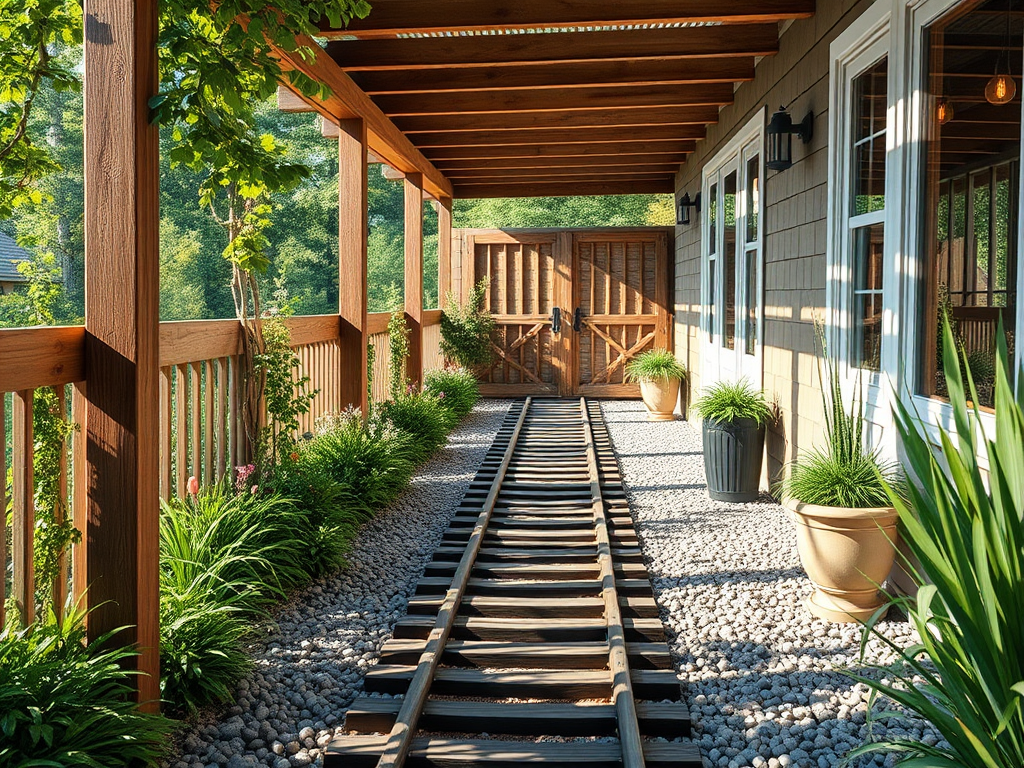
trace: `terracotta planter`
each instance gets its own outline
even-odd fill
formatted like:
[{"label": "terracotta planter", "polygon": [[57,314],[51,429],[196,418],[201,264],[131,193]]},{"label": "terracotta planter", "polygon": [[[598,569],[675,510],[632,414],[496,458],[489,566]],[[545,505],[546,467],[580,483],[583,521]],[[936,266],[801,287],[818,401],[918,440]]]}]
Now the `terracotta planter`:
[{"label": "terracotta planter", "polygon": [[680,380],[673,378],[663,378],[661,379],[640,381],[640,388],[643,401],[648,411],[648,419],[653,421],[674,420],[675,416],[674,411],[678,399]]},{"label": "terracotta planter", "polygon": [[893,508],[876,508],[856,509],[805,504],[791,500],[786,502],[787,511],[796,525],[800,560],[816,590],[807,600],[806,606],[813,615],[831,622],[864,622],[886,602],[878,588],[889,575],[894,562],[898,514]]}]

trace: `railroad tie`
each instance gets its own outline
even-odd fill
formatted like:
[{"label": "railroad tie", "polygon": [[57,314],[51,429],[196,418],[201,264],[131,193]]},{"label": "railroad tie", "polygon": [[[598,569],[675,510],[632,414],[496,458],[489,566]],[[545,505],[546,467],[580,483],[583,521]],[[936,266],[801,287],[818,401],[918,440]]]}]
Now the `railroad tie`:
[{"label": "railroad tie", "polygon": [[593,768],[696,768],[702,764],[698,748],[689,741],[690,719],[673,666],[606,427],[597,404],[583,400],[527,399],[513,405],[464,497],[394,633],[365,679],[366,695],[357,698],[346,715],[346,734],[336,738],[325,751],[325,766],[332,768],[466,767],[511,768],[524,764],[577,765]]}]

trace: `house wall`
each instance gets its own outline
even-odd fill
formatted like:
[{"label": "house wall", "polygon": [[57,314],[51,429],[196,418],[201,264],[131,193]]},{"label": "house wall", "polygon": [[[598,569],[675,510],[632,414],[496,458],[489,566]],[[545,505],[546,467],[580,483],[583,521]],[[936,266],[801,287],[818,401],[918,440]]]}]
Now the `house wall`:
[{"label": "house wall", "polygon": [[[800,448],[808,449],[823,432],[823,417],[815,354],[814,319],[824,316],[826,274],[829,71],[829,44],[872,4],[870,0],[819,0],[814,17],[793,22],[780,38],[779,54],[759,61],[754,80],[738,86],[733,104],[721,110],[718,124],[708,128],[707,135],[676,175],[676,197],[688,192],[692,198],[701,188],[702,167],[760,110],[768,106],[768,115],[785,104],[797,122],[811,109],[815,116],[813,140],[806,146],[794,136],[792,168],[781,172],[767,171],[763,180],[764,338],[764,386],[767,396],[778,404],[782,418],[767,439],[768,477],[774,479]],[[701,217],[694,215],[690,226],[677,226],[675,262],[676,352],[690,369],[689,397],[697,396],[701,388]]]}]

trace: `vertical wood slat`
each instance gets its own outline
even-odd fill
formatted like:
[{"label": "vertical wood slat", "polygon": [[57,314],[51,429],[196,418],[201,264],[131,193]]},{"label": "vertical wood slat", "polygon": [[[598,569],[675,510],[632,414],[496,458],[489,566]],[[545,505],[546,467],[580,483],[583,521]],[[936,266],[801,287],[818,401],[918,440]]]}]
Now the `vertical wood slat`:
[{"label": "vertical wood slat", "polygon": [[205,360],[204,365],[204,376],[205,410],[204,417],[205,429],[204,466],[203,483],[212,485],[217,479],[214,474],[215,457],[214,434],[215,411],[214,400],[214,360]]},{"label": "vertical wood slat", "polygon": [[189,423],[191,434],[191,453],[190,474],[201,480],[202,454],[202,388],[201,362],[189,363],[190,373],[190,406]]},{"label": "vertical wood slat", "polygon": [[6,458],[6,393],[0,392],[0,435],[4,436],[4,445],[0,447],[0,628],[6,625],[5,605],[6,601],[7,543],[7,516],[6,479],[7,475]]},{"label": "vertical wood slat", "polygon": [[86,443],[87,439],[86,418],[87,405],[86,390],[86,382],[80,382],[73,385],[72,396],[72,419],[79,427],[73,434],[72,495],[72,514],[75,528],[83,534],[83,541],[72,548],[72,565],[73,591],[76,597],[83,595],[88,587],[86,558],[88,550],[85,539],[87,527],[87,488]]},{"label": "vertical wood slat", "polygon": [[226,476],[228,451],[227,446],[228,424],[228,358],[222,357],[217,360],[217,391],[216,395],[217,403],[217,435],[216,439],[217,449],[217,455],[216,459],[218,479],[222,479]]},{"label": "vertical wood slat", "polygon": [[229,432],[229,475],[233,482],[235,468],[243,463],[240,448],[240,431],[239,367],[238,356],[228,357],[229,364],[228,406]]},{"label": "vertical wood slat", "polygon": [[[61,444],[59,465],[58,488],[58,499],[54,513],[55,522],[59,525],[63,525],[66,520],[68,511],[69,486],[68,477],[68,451],[70,447],[66,441]],[[67,598],[68,580],[68,563],[66,550],[62,550],[58,558],[56,582],[53,586],[52,595],[52,601],[57,610],[58,619],[63,616],[62,608]],[[54,388],[57,398],[58,407],[61,419],[69,419],[66,385],[60,385]]]},{"label": "vertical wood slat", "polygon": [[176,493],[179,498],[184,498],[188,473],[187,469],[189,433],[188,408],[188,364],[176,365],[175,381],[176,387],[176,406],[175,411],[176,441],[175,464],[174,469],[175,477]]},{"label": "vertical wood slat", "polygon": [[161,497],[166,500],[172,496],[172,464],[173,460],[172,449],[172,376],[170,367],[162,367],[160,374],[160,445],[161,455],[160,478]]},{"label": "vertical wood slat", "polygon": [[35,619],[35,590],[33,560],[35,518],[34,501],[33,410],[34,390],[22,390],[13,395],[13,459],[12,463],[13,495],[13,518],[12,545],[13,575],[12,594],[23,623],[28,624]]}]

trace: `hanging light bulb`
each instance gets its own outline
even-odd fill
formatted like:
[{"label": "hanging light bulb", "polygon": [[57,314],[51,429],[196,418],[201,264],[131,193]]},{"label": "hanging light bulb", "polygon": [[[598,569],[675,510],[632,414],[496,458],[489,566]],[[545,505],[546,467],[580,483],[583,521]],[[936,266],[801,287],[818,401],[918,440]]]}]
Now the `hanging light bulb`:
[{"label": "hanging light bulb", "polygon": [[953,119],[954,114],[954,110],[950,102],[945,97],[941,97],[936,104],[936,118],[939,125],[944,125]]},{"label": "hanging light bulb", "polygon": [[995,105],[1003,105],[1012,101],[1016,93],[1016,87],[1014,79],[1008,74],[996,73],[988,82],[985,89],[985,97],[988,102]]}]

